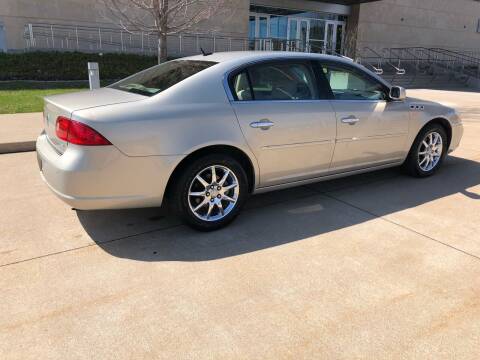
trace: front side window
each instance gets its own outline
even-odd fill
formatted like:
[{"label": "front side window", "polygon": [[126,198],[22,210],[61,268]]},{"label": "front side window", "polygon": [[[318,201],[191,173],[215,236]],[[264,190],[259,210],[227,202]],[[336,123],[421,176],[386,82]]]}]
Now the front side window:
[{"label": "front side window", "polygon": [[317,98],[315,83],[315,76],[310,66],[304,63],[286,62],[276,62],[274,63],[265,63],[251,66],[248,70],[240,73],[234,77],[232,86],[238,100],[311,100]]},{"label": "front side window", "polygon": [[215,62],[208,61],[186,60],[175,60],[158,65],[122,80],[110,86],[115,89],[139,94],[147,96],[153,96],[184,80],[189,77],[216,64]]},{"label": "front side window", "polygon": [[324,74],[331,87],[335,100],[386,100],[387,96],[383,85],[358,71],[350,67],[333,64],[322,64],[321,66]]}]

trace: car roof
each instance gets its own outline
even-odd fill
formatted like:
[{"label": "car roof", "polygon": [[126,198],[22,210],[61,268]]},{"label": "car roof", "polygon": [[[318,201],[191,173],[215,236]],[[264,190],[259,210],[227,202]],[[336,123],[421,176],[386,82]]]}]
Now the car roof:
[{"label": "car roof", "polygon": [[197,55],[185,58],[183,59],[194,60],[212,61],[220,63],[241,61],[244,62],[266,59],[274,59],[297,58],[299,57],[304,58],[311,58],[329,60],[336,60],[334,61],[342,60],[348,62],[352,62],[353,60],[346,57],[311,53],[298,52],[276,51],[234,51],[230,52],[218,52],[207,55]]}]

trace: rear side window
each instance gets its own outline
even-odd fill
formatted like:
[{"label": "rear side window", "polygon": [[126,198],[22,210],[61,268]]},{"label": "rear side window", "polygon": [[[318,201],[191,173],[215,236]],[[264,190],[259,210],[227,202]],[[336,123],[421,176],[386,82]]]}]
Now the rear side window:
[{"label": "rear side window", "polygon": [[237,100],[241,101],[245,101],[252,100],[253,98],[249,80],[248,75],[246,71],[243,71],[234,76],[232,86]]},{"label": "rear side window", "polygon": [[307,63],[285,62],[264,63],[252,66],[234,76],[231,83],[232,88],[237,100],[241,101],[252,100],[310,100],[318,98],[315,80],[315,75],[311,67]]},{"label": "rear side window", "polygon": [[161,64],[136,74],[109,86],[115,89],[139,94],[147,96],[153,96],[184,80],[189,77],[210,67],[218,63],[215,62],[191,60],[176,60]]}]

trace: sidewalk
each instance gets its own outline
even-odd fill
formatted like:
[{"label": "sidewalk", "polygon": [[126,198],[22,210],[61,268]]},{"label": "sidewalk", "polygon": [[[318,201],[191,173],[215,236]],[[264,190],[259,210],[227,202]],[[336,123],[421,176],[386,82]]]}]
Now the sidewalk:
[{"label": "sidewalk", "polygon": [[41,132],[43,127],[42,113],[24,113],[20,114],[0,114],[0,124],[1,128],[0,135],[0,154],[17,152],[34,151],[36,139]]}]

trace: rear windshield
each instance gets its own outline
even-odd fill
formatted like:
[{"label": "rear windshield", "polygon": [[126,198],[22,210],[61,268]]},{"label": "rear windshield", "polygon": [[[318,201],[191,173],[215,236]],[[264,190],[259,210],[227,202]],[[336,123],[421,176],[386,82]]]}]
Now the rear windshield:
[{"label": "rear windshield", "polygon": [[147,96],[152,96],[161,92],[191,76],[216,64],[217,62],[192,60],[176,60],[161,64],[136,74],[118,82],[109,87],[124,91],[141,94]]}]

